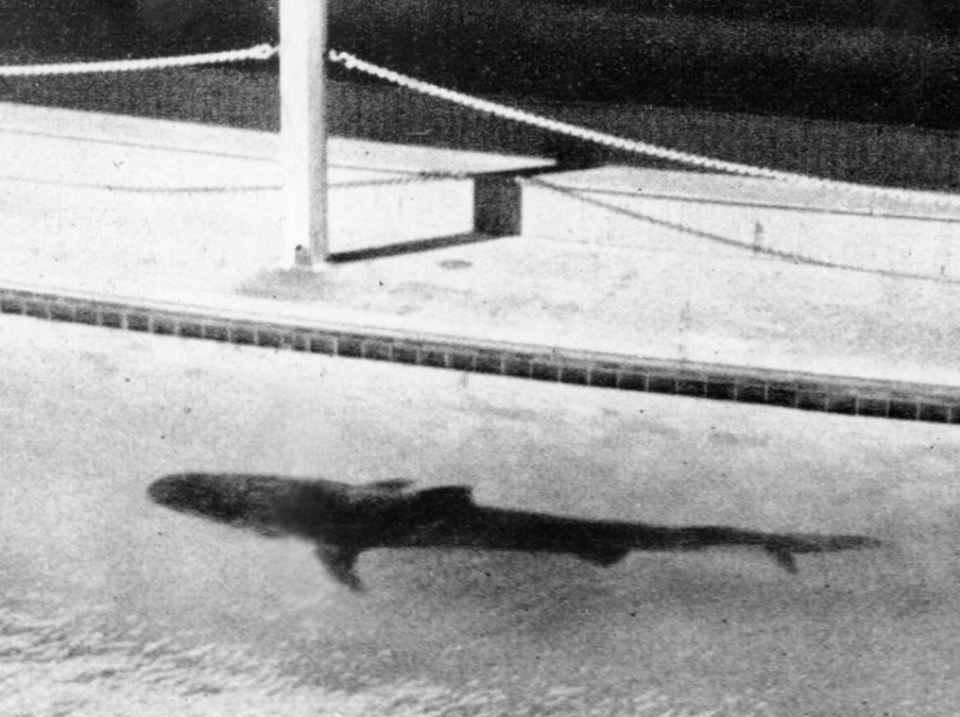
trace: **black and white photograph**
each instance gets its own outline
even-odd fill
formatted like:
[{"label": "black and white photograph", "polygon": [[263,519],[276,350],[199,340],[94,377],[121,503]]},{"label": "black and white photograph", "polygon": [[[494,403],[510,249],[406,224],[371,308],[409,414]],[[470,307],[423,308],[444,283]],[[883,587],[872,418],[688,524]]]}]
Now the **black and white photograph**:
[{"label": "black and white photograph", "polygon": [[0,716],[21,717],[953,717],[960,698],[960,3],[943,0],[0,0]]}]

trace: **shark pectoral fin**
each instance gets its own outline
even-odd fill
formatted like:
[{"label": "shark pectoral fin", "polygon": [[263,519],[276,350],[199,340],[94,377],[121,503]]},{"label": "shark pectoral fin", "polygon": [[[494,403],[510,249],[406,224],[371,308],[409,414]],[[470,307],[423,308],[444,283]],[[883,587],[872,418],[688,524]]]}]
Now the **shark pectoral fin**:
[{"label": "shark pectoral fin", "polygon": [[317,546],[316,551],[317,556],[331,575],[352,590],[359,592],[363,590],[363,584],[356,574],[354,569],[358,554],[355,550],[320,542]]},{"label": "shark pectoral fin", "polygon": [[794,555],[787,549],[781,546],[765,546],[765,549],[778,565],[791,574],[798,574],[798,569]]}]

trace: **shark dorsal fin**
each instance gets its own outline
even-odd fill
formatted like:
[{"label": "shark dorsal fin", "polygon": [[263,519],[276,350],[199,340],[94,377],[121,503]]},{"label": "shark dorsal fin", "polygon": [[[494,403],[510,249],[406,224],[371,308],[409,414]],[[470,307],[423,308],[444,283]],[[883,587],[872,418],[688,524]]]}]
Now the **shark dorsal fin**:
[{"label": "shark dorsal fin", "polygon": [[414,481],[403,479],[392,479],[388,480],[377,481],[367,484],[372,488],[385,491],[394,492],[400,492],[413,485]]},{"label": "shark dorsal fin", "polygon": [[428,488],[416,493],[416,501],[421,504],[435,505],[439,507],[460,507],[473,505],[472,492],[472,487],[466,486],[440,486],[442,487]]}]

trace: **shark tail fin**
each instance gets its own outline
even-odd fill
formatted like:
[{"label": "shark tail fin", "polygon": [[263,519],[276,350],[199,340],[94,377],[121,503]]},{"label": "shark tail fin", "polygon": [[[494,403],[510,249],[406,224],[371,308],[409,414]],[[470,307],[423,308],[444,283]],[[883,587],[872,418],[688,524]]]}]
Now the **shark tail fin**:
[{"label": "shark tail fin", "polygon": [[357,593],[364,590],[362,582],[355,572],[355,566],[358,555],[357,551],[336,546],[321,542],[317,544],[316,554],[327,570],[334,578]]},{"label": "shark tail fin", "polygon": [[795,554],[802,553],[817,553],[883,547],[883,541],[864,536],[854,535],[819,535],[790,534],[782,536],[773,536],[772,540],[763,546],[767,553],[782,567],[791,574],[796,574],[798,570],[796,563]]}]

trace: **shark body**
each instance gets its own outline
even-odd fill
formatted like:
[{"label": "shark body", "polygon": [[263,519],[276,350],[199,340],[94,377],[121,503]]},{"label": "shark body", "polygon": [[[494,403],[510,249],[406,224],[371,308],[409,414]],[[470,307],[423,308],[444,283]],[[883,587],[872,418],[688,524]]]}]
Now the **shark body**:
[{"label": "shark body", "polygon": [[327,480],[304,480],[256,474],[181,473],[160,478],[149,487],[148,496],[160,505],[273,537],[294,536],[316,542],[316,553],[331,575],[354,590],[362,589],[354,567],[362,551],[380,548],[434,548],[517,551],[570,554],[601,566],[611,566],[633,551],[686,551],[717,547],[753,547],[763,550],[788,572],[797,572],[795,554],[828,552],[879,547],[882,541],[859,535],[777,534],[717,526],[661,526],[638,522],[592,520],[480,506],[473,501],[471,487],[448,486],[411,490],[411,481],[384,481],[358,486]]}]

